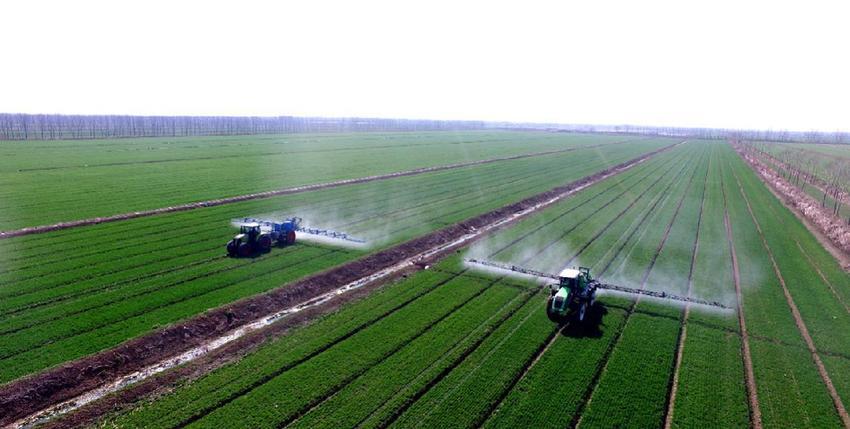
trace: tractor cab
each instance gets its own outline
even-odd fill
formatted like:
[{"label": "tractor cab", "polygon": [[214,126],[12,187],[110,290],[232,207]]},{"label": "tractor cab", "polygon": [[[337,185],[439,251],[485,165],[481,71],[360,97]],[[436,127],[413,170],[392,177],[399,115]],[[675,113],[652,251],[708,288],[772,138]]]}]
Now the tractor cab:
[{"label": "tractor cab", "polygon": [[595,303],[596,284],[590,274],[589,268],[579,267],[578,269],[568,268],[561,271],[558,276],[560,282],[556,287],[552,287],[551,295],[547,303],[547,314],[551,320],[560,323],[565,321],[570,314],[575,314],[579,321],[583,320],[587,309]]},{"label": "tractor cab", "polygon": [[240,225],[240,233],[235,237],[240,237],[240,240],[247,237],[249,241],[256,238],[256,236],[260,234],[260,225],[257,223],[249,223]]}]

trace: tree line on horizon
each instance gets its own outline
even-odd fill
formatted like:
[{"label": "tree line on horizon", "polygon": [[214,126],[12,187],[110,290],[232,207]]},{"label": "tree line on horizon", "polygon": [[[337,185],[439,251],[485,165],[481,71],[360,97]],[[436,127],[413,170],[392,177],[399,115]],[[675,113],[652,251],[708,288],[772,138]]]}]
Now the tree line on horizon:
[{"label": "tree line on horizon", "polygon": [[0,113],[0,141],[13,140],[103,139],[110,138],[209,136],[327,132],[484,130],[489,129],[534,130],[591,133],[605,133],[734,140],[739,141],[763,141],[838,144],[850,144],[850,133],[813,131],[801,132],[782,130],[756,130],[616,125],[526,123],[444,120],[389,119],[379,118],[334,118],[285,116],[265,117],[209,116],[160,116],[25,114]]},{"label": "tree line on horizon", "polygon": [[394,131],[461,130],[484,128],[484,121],[452,121],[396,119],[296,117],[290,116],[266,117],[197,116],[140,116],[118,115],[69,115],[47,114],[0,114],[0,140],[40,140],[157,137],[205,136],[228,135],[273,134],[312,132]]}]

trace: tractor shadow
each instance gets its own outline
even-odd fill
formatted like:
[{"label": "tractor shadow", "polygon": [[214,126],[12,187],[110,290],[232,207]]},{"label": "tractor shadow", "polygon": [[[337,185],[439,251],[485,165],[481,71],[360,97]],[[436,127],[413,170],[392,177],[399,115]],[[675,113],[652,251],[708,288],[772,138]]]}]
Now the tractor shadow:
[{"label": "tractor shadow", "polygon": [[601,338],[603,334],[603,330],[604,326],[603,319],[608,312],[606,307],[597,302],[594,306],[589,309],[585,315],[585,318],[583,322],[572,321],[568,323],[561,329],[560,334],[567,337],[580,338]]}]

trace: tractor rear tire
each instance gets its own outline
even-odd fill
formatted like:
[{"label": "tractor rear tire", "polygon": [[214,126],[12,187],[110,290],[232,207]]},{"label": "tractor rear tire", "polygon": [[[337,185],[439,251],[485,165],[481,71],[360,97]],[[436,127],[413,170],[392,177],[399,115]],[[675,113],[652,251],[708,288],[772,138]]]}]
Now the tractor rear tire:
[{"label": "tractor rear tire", "polygon": [[247,257],[251,256],[254,252],[253,246],[252,246],[247,243],[240,243],[238,247],[238,255],[241,257]]},{"label": "tractor rear tire", "polygon": [[271,236],[265,235],[258,237],[257,244],[260,252],[267,252],[271,250],[272,242]]}]

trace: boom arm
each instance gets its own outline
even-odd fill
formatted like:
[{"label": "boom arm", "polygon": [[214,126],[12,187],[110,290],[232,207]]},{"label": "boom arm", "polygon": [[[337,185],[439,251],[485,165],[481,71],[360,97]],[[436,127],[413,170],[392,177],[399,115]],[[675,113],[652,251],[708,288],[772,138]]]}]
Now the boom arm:
[{"label": "boom arm", "polygon": [[[632,288],[623,286],[598,282],[596,284],[599,289],[608,289],[631,294],[648,296],[652,297],[702,305],[727,309],[730,307],[715,301],[711,301],[690,297],[677,295],[666,292]],[[465,260],[466,262],[477,265],[505,270],[538,277],[559,280],[559,276],[552,274],[543,272],[519,266],[470,258]]]},{"label": "boom arm", "polygon": [[514,265],[504,264],[496,262],[475,259],[473,258],[469,258],[464,260],[469,263],[505,270],[521,273],[537,277],[548,278],[556,280],[559,280],[559,277],[555,275],[535,270]]},{"label": "boom arm", "polygon": [[280,224],[286,222],[291,222],[293,226],[294,231],[296,231],[311,235],[324,236],[331,238],[361,244],[365,244],[365,240],[349,236],[347,233],[326,229],[307,227],[301,226],[301,218],[295,217],[289,218],[280,221],[250,218],[244,218],[234,222],[237,223],[256,223],[266,230],[271,230],[275,224]]}]

